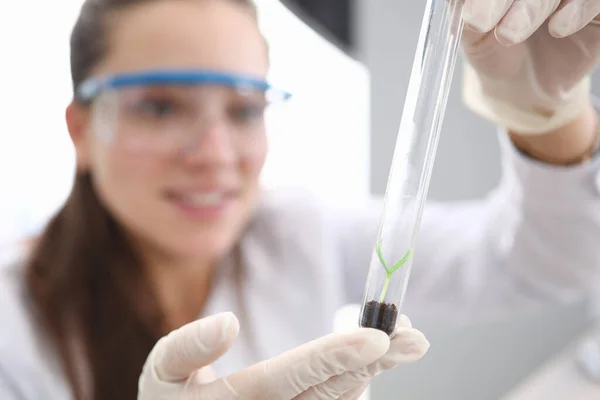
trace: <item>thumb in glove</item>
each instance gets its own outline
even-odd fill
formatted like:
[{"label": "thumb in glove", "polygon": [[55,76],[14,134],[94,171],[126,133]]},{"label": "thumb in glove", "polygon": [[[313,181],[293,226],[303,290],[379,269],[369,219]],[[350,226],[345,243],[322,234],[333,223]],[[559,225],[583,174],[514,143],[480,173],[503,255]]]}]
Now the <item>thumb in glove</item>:
[{"label": "thumb in glove", "polygon": [[150,354],[145,364],[139,381],[138,400],[163,400],[167,398],[172,398],[176,399],[184,393],[186,387],[184,383],[192,381],[202,383],[215,379],[209,366],[229,350],[235,341],[239,332],[239,323],[234,314],[227,312],[204,318],[184,326],[159,340]]}]

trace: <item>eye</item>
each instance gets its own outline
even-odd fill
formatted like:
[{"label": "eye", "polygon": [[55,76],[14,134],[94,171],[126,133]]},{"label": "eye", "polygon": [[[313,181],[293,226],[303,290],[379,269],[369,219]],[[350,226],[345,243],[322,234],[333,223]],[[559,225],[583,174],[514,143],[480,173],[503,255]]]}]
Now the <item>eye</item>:
[{"label": "eye", "polygon": [[262,104],[239,104],[230,108],[230,115],[232,119],[236,122],[241,123],[252,123],[262,121],[266,107],[266,105]]},{"label": "eye", "polygon": [[148,98],[144,99],[140,99],[132,104],[131,105],[130,110],[135,114],[144,118],[163,119],[174,115],[179,112],[179,106],[173,101],[166,99],[157,99]]}]

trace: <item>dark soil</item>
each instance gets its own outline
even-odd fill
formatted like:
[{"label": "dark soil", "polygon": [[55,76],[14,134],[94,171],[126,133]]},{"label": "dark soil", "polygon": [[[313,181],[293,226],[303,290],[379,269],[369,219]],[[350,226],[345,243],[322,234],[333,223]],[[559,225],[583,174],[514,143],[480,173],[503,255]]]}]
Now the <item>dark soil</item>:
[{"label": "dark soil", "polygon": [[369,301],[365,306],[360,322],[361,327],[375,328],[384,332],[389,335],[390,335],[394,332],[398,315],[398,309],[395,304],[386,303],[382,303],[375,301]]}]

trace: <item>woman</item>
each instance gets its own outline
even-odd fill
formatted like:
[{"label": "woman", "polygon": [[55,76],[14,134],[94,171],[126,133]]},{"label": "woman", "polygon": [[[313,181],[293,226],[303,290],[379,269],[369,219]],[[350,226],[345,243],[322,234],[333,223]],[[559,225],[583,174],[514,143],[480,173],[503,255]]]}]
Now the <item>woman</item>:
[{"label": "woman", "polygon": [[[0,332],[0,375],[9,391],[5,398],[66,398],[70,390],[80,399],[181,398],[189,387],[207,398],[355,398],[371,377],[386,368],[417,360],[427,350],[427,340],[404,319],[392,341],[369,328],[300,345],[329,332],[333,314],[343,303],[359,302],[378,224],[380,207],[332,208],[305,194],[260,192],[258,178],[267,152],[262,118],[267,99],[285,99],[286,95],[263,82],[268,68],[267,48],[258,31],[250,2],[239,0],[87,0],[72,34],[71,61],[75,96],[65,115],[76,151],[78,170],[72,195],[25,257],[2,277],[0,295],[9,319]],[[588,14],[573,12],[576,1],[563,8],[522,10],[524,2],[471,0],[466,3],[465,49],[475,71],[466,79],[466,103],[507,129],[505,179],[494,195],[478,204],[431,205],[424,218],[406,310],[433,309],[471,317],[575,298],[594,284],[599,272],[594,263],[600,254],[600,206],[591,188],[600,163],[591,157],[596,149],[598,115],[591,104],[587,79],[600,55],[596,7],[587,7]],[[205,365],[224,378],[208,385]],[[505,49],[495,38],[520,42]],[[568,65],[552,58],[569,51]],[[568,38],[558,41],[549,34],[561,31]],[[137,378],[147,359],[138,394]],[[356,353],[357,344],[370,351]],[[239,320],[221,311],[232,310]],[[551,22],[537,29],[552,14]]]}]

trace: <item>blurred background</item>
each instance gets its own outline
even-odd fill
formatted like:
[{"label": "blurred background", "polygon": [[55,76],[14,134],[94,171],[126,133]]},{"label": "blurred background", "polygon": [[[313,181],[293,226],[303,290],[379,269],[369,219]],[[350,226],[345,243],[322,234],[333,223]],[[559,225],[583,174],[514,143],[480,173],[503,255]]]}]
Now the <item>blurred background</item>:
[{"label": "blurred background", "polygon": [[[271,152],[264,175],[265,185],[302,184],[334,198],[384,193],[385,187],[423,13],[425,1],[390,0],[296,0],[257,0],[261,9],[262,27],[271,43],[273,55],[273,78],[295,93],[296,101],[270,118]],[[73,152],[64,124],[64,108],[71,98],[68,59],[68,36],[80,2],[49,2],[38,0],[39,10],[31,14],[31,2],[11,2],[11,11],[0,14],[0,45],[4,59],[15,60],[0,67],[5,77],[0,101],[0,244],[9,242],[20,235],[36,233],[69,193],[73,171]],[[377,378],[372,387],[372,398],[376,400],[404,399],[435,400],[449,399],[476,400],[498,399],[564,347],[590,324],[586,304],[521,317],[508,323],[480,325],[466,328],[412,318],[434,344],[424,361]],[[461,75],[456,73],[430,190],[430,199],[451,201],[483,196],[499,181],[499,156],[495,128],[466,110],[460,102]],[[600,94],[597,78],[595,92]]]}]

